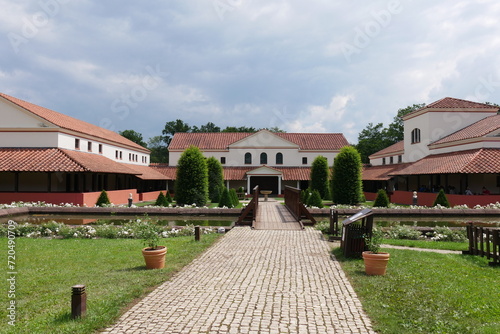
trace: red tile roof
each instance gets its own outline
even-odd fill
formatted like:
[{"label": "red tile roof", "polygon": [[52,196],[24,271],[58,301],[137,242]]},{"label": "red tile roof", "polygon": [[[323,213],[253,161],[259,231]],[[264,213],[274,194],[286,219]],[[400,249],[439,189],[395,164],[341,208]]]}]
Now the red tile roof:
[{"label": "red tile roof", "polygon": [[500,115],[494,115],[485,118],[464,128],[433,143],[428,146],[432,147],[433,145],[437,145],[451,142],[463,140],[477,138],[485,136],[496,130],[500,129]]},{"label": "red tile roof", "polygon": [[122,164],[100,155],[55,148],[0,148],[0,172],[86,172],[107,173],[130,174],[134,175],[138,173]]},{"label": "red tile roof", "polygon": [[479,173],[500,173],[500,149],[485,148],[441,154],[428,156],[398,171],[392,172],[391,175],[419,175],[428,174],[449,174],[466,173],[470,174]]},{"label": "red tile roof", "polygon": [[142,180],[168,180],[169,178],[155,168],[148,166],[134,165],[130,164],[126,166],[141,175],[137,175],[138,178]]},{"label": "red tile roof", "polygon": [[384,181],[390,179],[393,173],[406,167],[410,164],[405,163],[403,164],[382,165],[380,166],[364,166],[362,173],[362,180],[367,181]]},{"label": "red tile roof", "polygon": [[[169,146],[169,150],[183,150],[192,145],[196,146],[202,150],[226,150],[229,145],[256,133],[232,133],[220,132],[218,133],[176,133],[173,138]],[[301,150],[339,150],[343,147],[349,145],[343,134],[335,133],[273,133],[276,135],[299,146]]]},{"label": "red tile roof", "polygon": [[175,180],[176,178],[176,167],[170,166],[168,164],[160,163],[152,163],[151,162],[150,167],[151,168],[165,176],[167,180]]},{"label": "red tile roof", "polygon": [[446,97],[441,99],[412,112],[404,116],[403,119],[409,118],[413,115],[421,112],[428,109],[473,109],[478,110],[484,109],[484,111],[489,111],[496,112],[499,108],[492,105],[484,104],[486,103],[480,103],[461,99]]},{"label": "red tile roof", "polygon": [[[309,180],[311,167],[271,167],[274,169],[282,172],[282,176],[283,180]],[[224,180],[228,180],[232,181],[237,180],[246,180],[246,173],[255,169],[260,168],[260,166],[254,166],[252,167],[223,167]],[[175,180],[176,176],[176,167],[165,165],[167,164],[152,164],[151,167],[155,169],[172,180]]]},{"label": "red tile roof", "polygon": [[369,156],[370,160],[371,159],[375,158],[379,156],[384,156],[393,155],[397,153],[402,153],[404,150],[404,141],[401,141],[396,143]]},{"label": "red tile roof", "polygon": [[127,146],[134,149],[138,149],[144,152],[150,152],[147,149],[131,141],[115,132],[105,129],[83,121],[74,118],[54,111],[13,97],[2,93],[0,93],[0,97],[51,123],[61,128],[77,132],[86,135],[90,135],[102,139],[111,141],[122,146]]}]

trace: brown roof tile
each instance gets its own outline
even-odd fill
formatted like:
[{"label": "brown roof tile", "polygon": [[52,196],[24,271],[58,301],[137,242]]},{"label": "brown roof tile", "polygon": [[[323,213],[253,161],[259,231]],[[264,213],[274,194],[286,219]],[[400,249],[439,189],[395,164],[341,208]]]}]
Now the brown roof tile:
[{"label": "brown roof tile", "polygon": [[494,131],[500,129],[500,115],[494,115],[485,118],[464,128],[433,143],[428,146],[432,147],[434,145],[457,141],[482,137],[485,136]]},{"label": "brown roof tile", "polygon": [[127,167],[135,171],[141,175],[137,175],[138,178],[144,180],[168,180],[169,178],[155,168],[149,166],[145,166],[128,164]]},{"label": "brown roof tile", "polygon": [[168,164],[160,163],[151,163],[149,167],[153,169],[165,176],[167,180],[175,180],[176,178],[176,167],[170,166]]},{"label": "brown roof tile", "polygon": [[499,108],[492,105],[484,104],[486,103],[480,103],[461,99],[447,97],[431,103],[422,108],[414,111],[404,116],[403,119],[410,118],[414,114],[419,113],[427,109],[476,109],[474,110],[483,109],[488,109],[493,112],[497,111]]},{"label": "brown roof tile", "polygon": [[384,181],[390,179],[393,173],[406,167],[410,164],[405,163],[403,164],[382,165],[380,166],[364,166],[362,173],[362,180],[367,181]]},{"label": "brown roof tile", "polygon": [[401,141],[396,143],[369,156],[369,158],[375,158],[378,156],[385,156],[401,152],[404,150],[404,141]]},{"label": "brown roof tile", "polygon": [[[173,138],[169,146],[169,150],[183,150],[192,145],[204,150],[226,150],[230,144],[243,139],[255,133],[232,133],[220,132],[218,133],[176,133]],[[301,150],[339,150],[343,147],[349,145],[343,134],[337,133],[276,133],[274,134],[299,146]]]},{"label": "brown roof tile", "polygon": [[0,148],[0,171],[5,172],[90,172],[107,173],[130,174],[140,174],[123,165],[105,157],[100,155],[55,148]]},{"label": "brown roof tile", "polygon": [[476,173],[500,173],[500,149],[478,149],[441,154],[428,156],[398,171],[391,173],[391,175],[406,175],[439,174]]},{"label": "brown roof tile", "polygon": [[65,129],[111,141],[121,145],[129,146],[130,148],[139,149],[145,152],[150,151],[115,132],[100,127],[74,118],[54,111],[16,98],[0,92],[0,97],[5,99],[18,106],[59,127]]}]

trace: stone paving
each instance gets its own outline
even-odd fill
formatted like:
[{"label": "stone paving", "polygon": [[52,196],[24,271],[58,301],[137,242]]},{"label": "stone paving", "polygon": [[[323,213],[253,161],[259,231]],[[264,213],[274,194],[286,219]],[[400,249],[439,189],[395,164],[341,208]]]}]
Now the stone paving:
[{"label": "stone paving", "polygon": [[253,230],[248,227],[236,227],[226,234],[223,238],[171,279],[153,291],[123,315],[116,324],[104,331],[104,333],[333,333],[374,333],[369,319],[362,310],[361,304],[338,263],[330,258],[328,243],[322,239],[319,231],[309,228],[299,231]]}]

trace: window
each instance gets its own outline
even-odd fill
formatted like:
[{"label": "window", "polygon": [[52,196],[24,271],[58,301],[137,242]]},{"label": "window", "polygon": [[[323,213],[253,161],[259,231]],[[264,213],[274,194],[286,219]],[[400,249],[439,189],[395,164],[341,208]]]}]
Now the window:
[{"label": "window", "polygon": [[88,146],[87,150],[89,151],[87,152],[92,152],[92,142],[89,141],[87,146]]},{"label": "window", "polygon": [[411,135],[411,142],[412,144],[416,143],[420,143],[421,139],[421,136],[420,129],[416,128],[412,130]]},{"label": "window", "polygon": [[80,149],[80,141],[79,139],[75,139],[75,149],[78,150]]},{"label": "window", "polygon": [[277,153],[276,156],[276,164],[279,165],[283,164],[283,154],[281,153]]},{"label": "window", "polygon": [[391,155],[390,160],[390,164],[393,164],[394,163],[393,158]]},{"label": "window", "polygon": [[382,164],[385,165],[386,164],[386,160],[385,156],[382,160]]},{"label": "window", "polygon": [[119,159],[119,151],[117,150],[115,150],[115,159]]},{"label": "window", "polygon": [[260,164],[267,164],[267,153],[263,152],[262,154],[261,152],[260,159]]},{"label": "window", "polygon": [[119,152],[119,159],[122,160],[123,159],[122,154],[124,152],[120,151]]},{"label": "window", "polygon": [[402,163],[402,155],[399,155],[398,158],[398,163]]},{"label": "window", "polygon": [[132,154],[130,153],[129,152],[128,157],[129,161],[133,160],[132,159]]},{"label": "window", "polygon": [[307,157],[303,157],[302,159],[302,163],[303,165],[307,165],[308,161]]},{"label": "window", "polygon": [[103,152],[103,148],[102,144],[99,144],[98,149],[99,149],[99,153],[102,154]]},{"label": "window", "polygon": [[221,165],[222,164],[226,164],[226,157],[221,157],[220,160]]},{"label": "window", "polygon": [[244,157],[244,163],[247,164],[252,164],[252,157],[251,153],[247,152]]}]

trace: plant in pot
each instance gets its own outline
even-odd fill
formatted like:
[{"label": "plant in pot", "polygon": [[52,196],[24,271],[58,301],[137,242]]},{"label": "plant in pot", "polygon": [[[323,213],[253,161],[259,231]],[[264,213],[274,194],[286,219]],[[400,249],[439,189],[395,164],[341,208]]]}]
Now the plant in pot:
[{"label": "plant in pot", "polygon": [[365,248],[369,250],[363,252],[362,254],[364,261],[365,267],[365,271],[367,275],[385,275],[387,266],[389,260],[390,254],[385,252],[380,252],[380,245],[383,238],[383,233],[381,229],[374,227],[372,233],[368,235],[365,235]]},{"label": "plant in pot", "polygon": [[146,264],[146,269],[159,269],[164,268],[165,262],[165,258],[167,250],[167,247],[158,245],[160,240],[160,234],[159,227],[151,223],[145,222],[140,225],[140,234],[146,247],[142,249],[142,253]]}]

